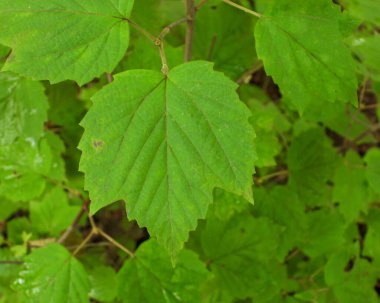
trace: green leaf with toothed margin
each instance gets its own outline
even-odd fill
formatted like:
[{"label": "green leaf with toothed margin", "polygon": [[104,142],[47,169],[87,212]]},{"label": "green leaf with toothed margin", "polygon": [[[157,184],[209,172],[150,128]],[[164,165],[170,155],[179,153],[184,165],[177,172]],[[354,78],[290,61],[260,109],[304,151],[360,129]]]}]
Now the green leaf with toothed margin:
[{"label": "green leaf with toothed margin", "polygon": [[165,78],[160,72],[145,70],[131,70],[116,76],[115,81],[93,97],[94,104],[82,122],[85,131],[79,146],[82,151],[80,170],[85,173],[85,188],[90,191],[92,213],[113,202],[121,199],[125,200],[129,218],[136,219],[141,226],[146,226],[151,235],[155,237],[174,255],[181,249],[188,236],[189,231],[195,229],[198,219],[205,217],[208,206],[212,201],[213,188],[219,187],[252,200],[251,185],[254,157],[254,132],[248,121],[250,113],[239,100],[235,91],[236,85],[221,73],[213,71],[211,62],[196,61],[175,67]]},{"label": "green leaf with toothed margin", "polygon": [[324,103],[338,101],[344,103],[348,101],[355,105],[357,104],[355,66],[349,51],[345,46],[339,28],[341,17],[338,6],[336,6],[329,0],[306,1],[302,0],[291,1],[287,0],[276,0],[265,14],[258,22],[255,29],[256,47],[258,57],[263,61],[265,70],[279,86],[284,96],[289,98],[301,113],[309,106],[318,107]]},{"label": "green leaf with toothed margin", "polygon": [[90,290],[90,283],[86,272],[82,264],[69,253],[63,246],[56,244],[51,244],[40,249],[34,250],[30,255],[26,257],[24,265],[19,277],[15,282],[15,289],[24,291],[30,300],[29,302],[38,303],[46,302],[63,303],[84,303],[89,302],[88,294]]},{"label": "green leaf with toothed margin", "polygon": [[4,66],[4,69],[20,73],[26,76],[41,80],[49,80],[53,83],[68,79],[76,80],[81,85],[106,72],[111,72],[126,52],[129,42],[129,27],[125,19],[130,15],[134,0],[99,0],[87,1],[65,0],[41,0],[37,1],[25,0],[1,0],[0,5],[0,42],[14,50]]}]

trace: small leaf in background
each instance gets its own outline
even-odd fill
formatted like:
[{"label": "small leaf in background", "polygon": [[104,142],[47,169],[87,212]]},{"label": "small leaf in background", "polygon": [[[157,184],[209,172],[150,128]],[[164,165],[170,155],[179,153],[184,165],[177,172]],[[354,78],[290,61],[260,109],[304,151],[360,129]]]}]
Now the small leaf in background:
[{"label": "small leaf in background", "polygon": [[44,123],[47,119],[48,102],[44,92],[44,88],[40,83],[19,77],[11,73],[0,73],[0,146],[12,144],[18,137],[31,142],[36,142],[41,136],[43,132],[43,127]]},{"label": "small leaf in background", "polygon": [[278,248],[280,228],[266,218],[260,218],[258,219],[242,214],[233,217],[227,222],[215,218],[209,217],[206,224],[206,228],[202,231],[201,238],[202,250],[211,271],[214,275],[219,289],[225,291],[234,298],[244,298],[248,296],[259,296],[267,290],[271,289],[271,295],[275,295],[276,290],[276,286],[271,278],[270,273],[275,266],[273,261],[275,260]]},{"label": "small leaf in background", "polygon": [[377,193],[378,194],[380,194],[380,150],[376,149],[373,149],[369,150],[364,159],[365,162],[367,166],[366,172],[366,176],[369,183],[373,191]]},{"label": "small leaf in background", "polygon": [[291,187],[295,189],[298,194],[301,201],[307,205],[317,205],[321,203],[326,203],[327,199],[326,195],[328,190],[327,185],[327,181],[333,177],[334,168],[337,163],[338,157],[329,140],[324,133],[322,129],[318,128],[314,128],[300,134],[299,136],[295,137],[288,151],[287,159],[289,174],[289,183]]},{"label": "small leaf in background", "polygon": [[274,79],[285,96],[289,97],[300,113],[304,112],[309,107],[320,107],[322,103],[338,101],[342,104],[348,101],[353,104],[357,105],[357,98],[356,93],[357,83],[355,75],[354,63],[350,53],[343,43],[343,39],[339,27],[340,12],[338,7],[328,0],[307,1],[299,0],[295,1],[279,0],[273,2],[272,6],[267,9],[263,17],[258,22],[255,29],[256,47],[259,58],[263,61],[266,73]]},{"label": "small leaf in background", "polygon": [[[72,223],[80,209],[80,206],[69,206],[67,195],[61,188],[56,187],[47,193],[45,195],[41,201],[34,201],[30,203],[30,217],[34,228],[41,234],[47,234],[51,236],[56,237]],[[55,210],[59,209],[59,211]]]},{"label": "small leaf in background", "polygon": [[345,157],[342,164],[338,166],[335,174],[334,181],[333,195],[334,201],[338,202],[340,211],[348,222],[352,222],[358,218],[361,211],[367,213],[369,201],[368,190],[368,186],[366,178],[366,169],[363,162],[358,155],[353,152],[349,152]]},{"label": "small leaf in background", "polygon": [[149,240],[140,246],[137,251],[136,256],[126,261],[118,274],[119,286],[118,298],[123,302],[130,303],[154,303],[179,302],[196,303],[200,302],[200,284],[205,281],[208,275],[205,265],[200,261],[195,253],[184,249],[179,255],[174,268],[172,264],[170,255],[158,243],[153,240]]}]

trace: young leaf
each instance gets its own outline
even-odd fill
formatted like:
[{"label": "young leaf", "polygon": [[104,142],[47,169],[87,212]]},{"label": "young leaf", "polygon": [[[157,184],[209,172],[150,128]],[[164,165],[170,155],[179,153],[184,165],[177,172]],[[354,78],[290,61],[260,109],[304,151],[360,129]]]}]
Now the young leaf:
[{"label": "young leaf", "polygon": [[173,268],[169,254],[159,245],[154,240],[150,240],[140,246],[134,258],[127,260],[118,275],[119,285],[119,292],[118,297],[122,302],[135,303],[165,303],[169,302],[173,303],[178,302],[196,303],[200,302],[200,293],[199,289],[202,282],[207,278],[208,274],[204,264],[198,258],[196,254],[188,250],[184,250],[179,254],[176,266]]},{"label": "young leaf", "polygon": [[79,211],[80,207],[78,206],[69,206],[66,193],[60,187],[55,187],[45,195],[42,201],[38,202],[30,202],[30,216],[33,226],[38,232],[56,236],[70,225]]},{"label": "young leaf", "polygon": [[90,297],[95,299],[101,302],[113,302],[116,297],[118,288],[118,281],[117,276],[114,269],[107,266],[101,265],[96,267],[89,273],[89,277],[91,285]]},{"label": "young leaf", "polygon": [[5,72],[0,74],[0,145],[12,144],[18,138],[36,141],[41,137],[43,130],[43,125],[47,118],[47,114],[48,104],[46,96],[44,94],[44,88],[40,83],[21,78],[13,74]]},{"label": "young leaf", "polygon": [[31,298],[31,302],[78,303],[84,303],[89,302],[88,294],[90,289],[90,285],[87,274],[84,269],[81,263],[77,260],[63,247],[57,244],[51,244],[43,248],[35,250],[26,258],[23,272],[22,270],[19,277],[15,282],[15,288],[22,290]]},{"label": "young leaf", "polygon": [[33,140],[23,141],[16,142],[10,145],[0,146],[0,196],[3,196],[13,201],[26,201],[38,197],[44,190],[46,182],[45,176],[48,175],[51,169],[52,157],[52,152],[46,140],[45,139],[38,142]]},{"label": "young leaf", "polygon": [[289,184],[298,194],[302,202],[312,206],[322,203],[326,203],[326,195],[327,186],[326,182],[332,177],[338,158],[336,153],[328,139],[325,135],[322,129],[315,128],[304,132],[295,138],[290,147],[288,153],[287,158],[289,174]]},{"label": "young leaf", "polygon": [[171,70],[165,79],[159,72],[144,70],[128,71],[116,77],[114,82],[98,93],[94,98],[94,104],[82,122],[85,131],[79,147],[83,152],[79,169],[86,173],[86,189],[90,191],[92,213],[113,202],[121,199],[125,200],[129,218],[137,220],[141,226],[147,226],[151,235],[158,238],[173,254],[180,249],[188,236],[188,232],[196,227],[197,219],[205,217],[208,205],[212,202],[212,191],[217,186],[251,200],[251,177],[253,169],[254,152],[253,141],[254,133],[248,122],[249,112],[239,100],[235,91],[236,85],[222,74],[212,70],[212,64],[206,62],[198,61],[181,65]]},{"label": "young leaf", "polygon": [[134,0],[100,0],[80,2],[72,0],[51,1],[47,0],[34,1],[24,0],[5,0],[0,2],[0,42],[14,50],[3,69],[11,70],[36,79],[47,79],[53,83],[68,79],[76,80],[79,84],[83,84],[106,71],[111,72],[123,56],[128,46],[129,36],[129,26],[125,19],[130,15]]},{"label": "young leaf", "polygon": [[332,102],[339,101],[343,103],[348,101],[357,105],[356,89],[357,85],[353,60],[348,50],[343,44],[339,26],[340,15],[339,8],[329,0],[320,0],[312,1],[296,0],[292,1],[284,0],[275,1],[270,9],[258,22],[255,29],[256,47],[259,58],[263,60],[266,72],[270,75],[279,86],[285,96],[290,98],[301,113],[308,105],[319,106],[324,102]]}]

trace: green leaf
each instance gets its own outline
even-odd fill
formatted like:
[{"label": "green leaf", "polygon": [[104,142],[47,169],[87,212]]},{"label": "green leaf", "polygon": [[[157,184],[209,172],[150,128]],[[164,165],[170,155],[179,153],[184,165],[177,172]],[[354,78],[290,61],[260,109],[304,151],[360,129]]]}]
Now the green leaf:
[{"label": "green leaf", "polygon": [[380,195],[380,150],[376,149],[371,149],[365,156],[365,162],[367,165],[366,176],[369,183],[374,192],[375,192]]},{"label": "green leaf", "polygon": [[256,132],[256,138],[255,143],[257,155],[257,160],[255,164],[258,167],[276,166],[276,161],[275,157],[281,152],[282,147],[277,137],[276,132],[281,130],[285,131],[289,129],[290,125],[286,119],[273,104],[262,105],[257,99],[251,99],[245,102],[252,112],[252,116],[250,120]]},{"label": "green leaf", "polygon": [[20,272],[20,276],[15,282],[15,287],[19,290],[24,291],[30,298],[31,302],[41,303],[42,302],[67,303],[84,303],[89,302],[88,294],[90,289],[90,285],[87,274],[84,269],[81,263],[77,260],[63,247],[57,244],[51,244],[43,248],[35,250],[25,259],[24,270]]},{"label": "green leaf", "polygon": [[[355,55],[359,58],[360,62],[359,63],[363,70],[362,73],[366,76],[371,76],[375,80],[380,82],[380,59],[378,54],[380,53],[380,35],[376,35],[371,36],[367,37],[355,37],[351,42],[351,48]],[[379,12],[380,10],[380,4],[379,6]]]},{"label": "green leaf", "polygon": [[253,19],[247,14],[225,4],[215,5],[211,3],[207,3],[197,14],[196,18],[193,48],[194,58],[198,59],[207,60],[215,62],[215,69],[223,72],[232,79],[236,79],[240,76],[247,70],[252,67],[257,59],[254,55],[255,51],[254,45],[255,45],[254,37],[252,37]]},{"label": "green leaf", "polygon": [[178,66],[169,72],[166,79],[158,72],[143,70],[129,71],[115,77],[115,81],[97,94],[94,98],[94,104],[82,122],[85,131],[79,147],[83,151],[79,170],[85,172],[86,180],[86,189],[90,191],[92,213],[117,200],[125,200],[129,218],[136,219],[141,226],[147,226],[151,235],[158,238],[173,254],[180,249],[187,238],[189,231],[195,229],[198,218],[204,218],[212,198],[213,188],[219,187],[251,200],[251,184],[254,158],[253,131],[248,122],[249,112],[239,100],[235,92],[236,85],[220,73],[214,72],[210,63],[199,61]]},{"label": "green leaf", "polygon": [[118,281],[116,273],[113,268],[106,266],[101,265],[97,266],[90,272],[89,277],[91,285],[90,297],[102,302],[112,302],[116,297],[118,289]]},{"label": "green leaf", "polygon": [[272,76],[285,96],[291,99],[291,101],[301,113],[309,106],[317,107],[326,102],[334,102],[339,101],[343,103],[349,101],[353,104],[357,104],[356,89],[357,85],[354,64],[348,49],[343,44],[339,26],[340,15],[339,8],[327,0],[307,1],[299,0],[295,1],[277,0],[262,18],[257,23],[255,33],[258,57],[264,62],[265,69],[268,75]]},{"label": "green leaf", "polygon": [[68,79],[76,80],[80,84],[84,84],[106,71],[111,72],[123,56],[128,46],[129,36],[129,27],[125,19],[130,15],[134,0],[98,0],[80,3],[72,0],[55,1],[43,0],[39,1],[19,0],[5,0],[0,3],[0,42],[14,50],[3,69],[11,70],[36,79],[47,79],[53,83]]},{"label": "green leaf", "polygon": [[41,202],[37,202],[35,201],[30,203],[30,218],[34,228],[41,234],[48,234],[52,236],[58,236],[60,232],[67,228],[73,221],[80,209],[80,206],[71,206],[69,205],[66,193],[59,187],[55,187],[45,195]]},{"label": "green leaf", "polygon": [[[355,257],[350,246],[347,246],[345,250],[336,253],[329,257],[325,270],[325,279],[326,283],[332,290],[335,295],[337,302],[360,303],[374,303],[378,302],[378,297],[374,289],[374,285],[376,285],[377,276],[380,272],[379,270],[367,261],[367,260]],[[350,259],[354,268],[346,269]]]},{"label": "green leaf", "polygon": [[231,296],[238,298],[244,298],[248,296],[257,295],[270,289],[274,292],[275,283],[272,278],[270,272],[275,269],[273,268],[278,246],[280,229],[272,222],[266,218],[262,218],[256,219],[244,214],[234,216],[227,222],[212,217],[208,218],[206,227],[201,236],[201,241],[204,254],[207,262],[216,278],[218,284],[218,288],[228,292]]},{"label": "green leaf", "polygon": [[288,151],[287,159],[289,174],[289,184],[298,194],[302,202],[314,206],[326,202],[327,185],[326,182],[331,179],[338,159],[336,153],[329,140],[325,135],[322,129],[318,128],[313,128],[302,133],[294,139]]},{"label": "green leaf", "polygon": [[281,257],[286,256],[291,249],[303,242],[304,238],[304,232],[307,227],[307,218],[305,212],[305,205],[298,198],[297,194],[287,186],[275,186],[268,192],[263,189],[254,190],[255,200],[255,214],[266,217],[272,220],[277,224],[284,227],[284,231],[280,234],[280,248],[282,255]]},{"label": "green leaf", "polygon": [[170,255],[154,240],[149,240],[140,246],[135,256],[131,259],[126,261],[118,275],[119,285],[119,292],[118,297],[122,302],[135,303],[169,303],[179,302],[196,303],[200,302],[200,285],[207,278],[208,274],[204,264],[198,258],[196,254],[188,250],[184,250],[179,254],[175,268],[172,267]]},{"label": "green leaf", "polygon": [[48,175],[51,169],[52,159],[52,153],[47,141],[44,139],[40,141],[29,140],[25,141],[19,141],[12,144],[0,147],[0,196],[3,196],[13,201],[27,201],[38,197],[44,190],[46,182],[45,176]]},{"label": "green leaf", "polygon": [[31,141],[36,141],[41,137],[43,130],[43,125],[47,118],[47,114],[48,104],[46,96],[44,94],[44,88],[40,83],[21,78],[11,73],[0,73],[0,145],[12,144],[18,138],[22,138]]},{"label": "green leaf", "polygon": [[334,181],[333,195],[334,201],[339,202],[339,209],[347,221],[351,222],[359,218],[360,211],[367,212],[369,199],[368,194],[368,185],[366,179],[366,173],[364,164],[360,157],[353,152],[349,152],[345,157],[342,164],[338,168],[335,174]]},{"label": "green leaf", "polygon": [[342,247],[345,243],[344,235],[346,224],[341,215],[335,210],[324,210],[312,211],[307,214],[307,228],[304,234],[304,242],[300,247],[307,255],[314,258],[326,254],[331,253]]},{"label": "green leaf", "polygon": [[346,9],[347,9],[349,13],[362,20],[365,21],[373,22],[376,26],[380,24],[380,17],[378,12],[380,11],[380,2],[375,0],[341,0],[341,1]]}]

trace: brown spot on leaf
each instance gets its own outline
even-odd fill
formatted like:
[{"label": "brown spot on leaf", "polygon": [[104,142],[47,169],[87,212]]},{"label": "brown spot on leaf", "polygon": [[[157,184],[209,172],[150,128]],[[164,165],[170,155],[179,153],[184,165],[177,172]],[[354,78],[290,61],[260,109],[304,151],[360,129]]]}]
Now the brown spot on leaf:
[{"label": "brown spot on leaf", "polygon": [[104,145],[104,141],[100,140],[93,140],[92,143],[93,147],[97,150],[101,149]]}]

